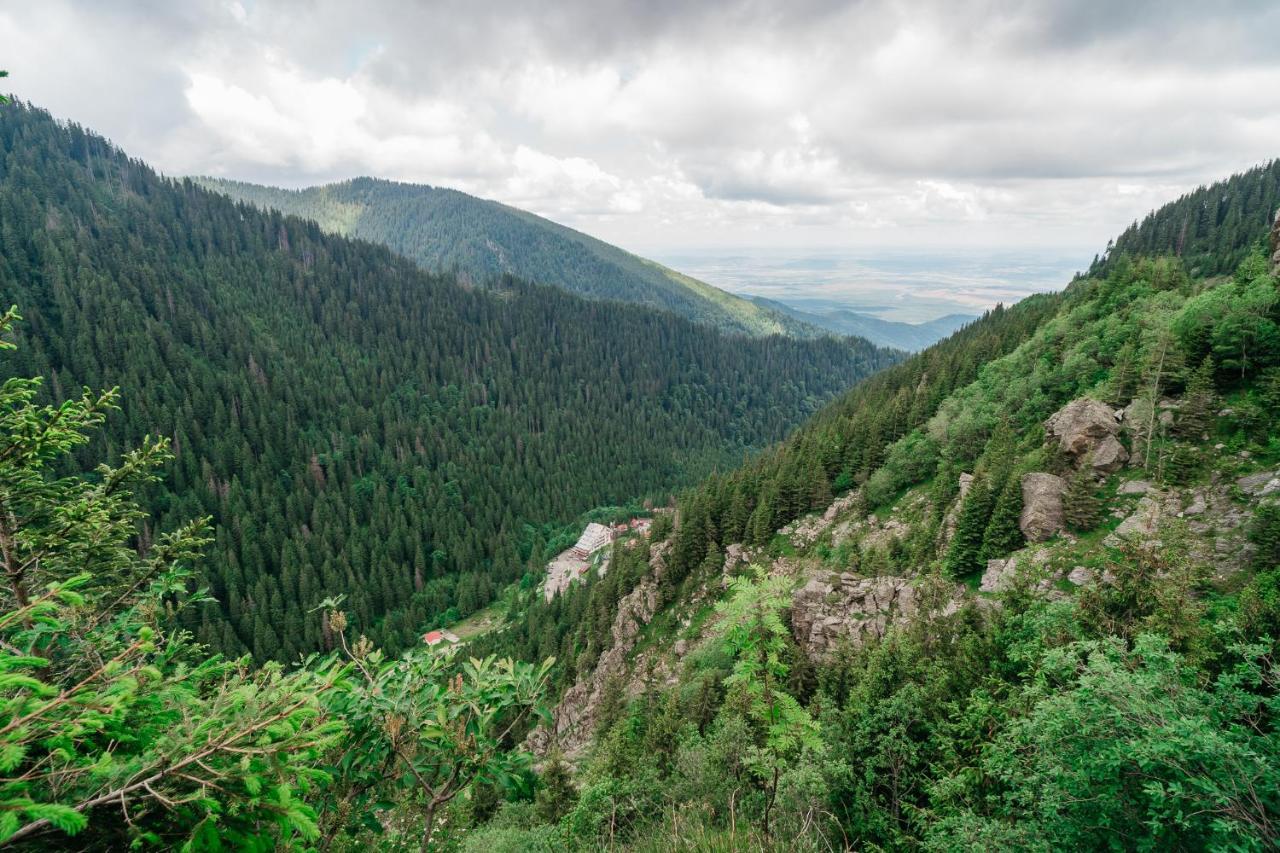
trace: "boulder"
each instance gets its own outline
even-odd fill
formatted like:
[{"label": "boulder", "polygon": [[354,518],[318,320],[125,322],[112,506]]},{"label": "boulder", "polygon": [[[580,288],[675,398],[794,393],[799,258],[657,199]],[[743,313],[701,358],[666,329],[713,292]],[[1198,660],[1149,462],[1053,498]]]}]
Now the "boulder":
[{"label": "boulder", "polygon": [[1255,497],[1265,497],[1280,491],[1280,471],[1261,472],[1239,478],[1236,482],[1241,491]]},{"label": "boulder", "polygon": [[1117,493],[1121,495],[1143,495],[1150,491],[1152,487],[1150,482],[1138,479],[1125,482],[1118,488]]},{"label": "boulder", "polygon": [[1020,529],[1028,540],[1034,542],[1045,541],[1063,530],[1065,522],[1062,498],[1067,488],[1064,480],[1056,475],[1040,472],[1033,472],[1022,476],[1023,509],[1020,519]]},{"label": "boulder", "polygon": [[1075,566],[1068,574],[1066,578],[1069,582],[1076,586],[1084,586],[1092,583],[1094,579],[1094,573],[1089,569],[1083,566]]},{"label": "boulder", "polygon": [[980,591],[991,593],[999,592],[1008,587],[1013,577],[1016,567],[1016,561],[1012,558],[1006,559],[994,559],[988,560],[986,568],[981,578]]},{"label": "boulder", "polygon": [[1150,540],[1155,534],[1165,511],[1160,501],[1149,495],[1142,498],[1132,514],[1126,518],[1104,541],[1110,547],[1117,547],[1122,540],[1133,539],[1140,541]]},{"label": "boulder", "polygon": [[1080,398],[1069,403],[1045,421],[1046,435],[1057,442],[1061,450],[1078,463],[1091,455],[1095,458],[1093,464],[1098,470],[1109,472],[1116,470],[1128,459],[1128,453],[1116,438],[1120,427],[1116,412],[1108,405],[1090,398]]},{"label": "boulder", "polygon": [[1202,515],[1208,509],[1208,505],[1206,495],[1201,492],[1195,492],[1181,514],[1185,516],[1195,516]]},{"label": "boulder", "polygon": [[1108,474],[1120,470],[1129,458],[1129,453],[1115,436],[1108,436],[1100,441],[1089,458],[1093,469],[1098,472]]}]

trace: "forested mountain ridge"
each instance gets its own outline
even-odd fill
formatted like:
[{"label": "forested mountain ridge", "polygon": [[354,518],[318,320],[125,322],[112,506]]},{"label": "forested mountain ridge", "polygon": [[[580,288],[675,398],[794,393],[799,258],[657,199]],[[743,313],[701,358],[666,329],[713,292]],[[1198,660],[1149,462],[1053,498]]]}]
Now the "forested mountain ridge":
[{"label": "forested mountain ridge", "polygon": [[1167,255],[1179,257],[1194,275],[1229,274],[1254,249],[1259,234],[1267,227],[1280,204],[1280,158],[1267,164],[1191,192],[1136,221],[1110,244],[1104,256],[1096,259],[1089,273],[1096,275],[1108,272],[1110,263],[1122,257]]},{"label": "forested mountain ridge", "polygon": [[413,640],[425,625],[476,608],[538,560],[542,535],[591,507],[661,493],[780,437],[808,411],[897,356],[856,341],[725,337],[665,312],[577,298],[561,290],[503,278],[492,290],[464,287],[448,275],[430,275],[381,246],[327,234],[312,222],[236,203],[187,181],[166,180],[96,135],[17,102],[0,109],[0,294],[22,310],[10,375],[47,376],[43,399],[59,404],[83,386],[128,388],[130,404],[81,452],[80,460],[112,458],[150,433],[172,436],[174,456],[161,481],[145,488],[146,542],[181,520],[212,515],[217,539],[202,568],[215,600],[182,611],[183,624],[215,649],[289,661],[330,641],[326,627],[306,613],[326,596],[346,595],[351,624],[392,649]]},{"label": "forested mountain ridge", "polygon": [[[1275,849],[1280,843],[1280,336],[1280,212],[1249,212],[1198,233],[1205,254],[1184,260],[1113,249],[1102,271],[988,314],[948,339],[867,380],[814,416],[783,443],[730,474],[714,476],[680,499],[678,525],[658,528],[650,542],[616,547],[609,572],[548,601],[533,595],[511,603],[509,628],[473,645],[527,656],[558,655],[562,701],[527,743],[548,755],[550,779],[573,763],[575,785],[559,786],[558,809],[532,812],[510,802],[468,839],[466,850],[721,847],[763,849]],[[1275,165],[1233,178],[1237,199],[1265,198]],[[1177,222],[1186,199],[1154,213],[1151,222]]]},{"label": "forested mountain ridge", "polygon": [[316,220],[325,231],[377,241],[429,271],[454,273],[482,284],[510,275],[527,281],[557,286],[586,297],[634,303],[667,310],[720,330],[751,335],[783,334],[813,338],[828,332],[775,309],[760,305],[526,211],[450,189],[364,177],[300,190],[290,190],[201,176],[194,181],[244,202]]}]

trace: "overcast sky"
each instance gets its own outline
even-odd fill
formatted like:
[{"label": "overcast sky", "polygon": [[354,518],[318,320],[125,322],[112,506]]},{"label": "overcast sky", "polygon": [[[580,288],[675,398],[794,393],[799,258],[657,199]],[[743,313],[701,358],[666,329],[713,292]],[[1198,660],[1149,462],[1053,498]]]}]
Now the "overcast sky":
[{"label": "overcast sky", "polygon": [[804,2],[483,2],[283,2],[216,0],[133,2],[43,0],[0,5],[0,61],[16,94],[106,135],[169,174],[204,173],[293,187],[365,174],[454,187],[538,212],[640,252],[700,247],[918,247],[1098,249],[1129,221],[1187,189],[1280,155],[1280,2]]}]

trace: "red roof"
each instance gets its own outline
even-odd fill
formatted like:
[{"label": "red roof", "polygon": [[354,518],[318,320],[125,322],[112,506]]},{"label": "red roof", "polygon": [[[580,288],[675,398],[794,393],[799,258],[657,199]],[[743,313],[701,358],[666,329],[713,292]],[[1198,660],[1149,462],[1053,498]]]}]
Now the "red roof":
[{"label": "red roof", "polygon": [[424,635],[423,640],[429,645],[435,645],[443,640],[443,632],[438,630],[433,630]]}]

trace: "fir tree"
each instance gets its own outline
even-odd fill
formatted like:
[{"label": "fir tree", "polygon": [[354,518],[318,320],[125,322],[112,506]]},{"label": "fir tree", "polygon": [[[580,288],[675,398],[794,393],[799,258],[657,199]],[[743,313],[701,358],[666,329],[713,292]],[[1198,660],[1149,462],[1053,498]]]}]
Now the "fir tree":
[{"label": "fir tree", "polygon": [[556,753],[547,762],[539,777],[540,787],[535,797],[536,813],[544,823],[554,824],[570,810],[577,801],[577,790],[573,782],[571,770],[560,754]]},{"label": "fir tree", "polygon": [[1256,571],[1271,572],[1280,569],[1280,504],[1266,503],[1258,507],[1248,533],[1249,540],[1254,544],[1256,549],[1251,559],[1251,564]]},{"label": "fir tree", "polygon": [[980,558],[984,562],[991,559],[1003,557],[1021,547],[1026,541],[1020,527],[1020,520],[1023,504],[1021,481],[1016,475],[1011,474],[1005,478],[1005,483],[995,502],[989,522],[984,532]]},{"label": "fir tree", "polygon": [[985,533],[991,517],[994,501],[987,475],[980,474],[975,477],[964,499],[945,563],[947,572],[953,577],[963,577],[981,570],[984,565],[982,554]]},{"label": "fir tree", "polygon": [[1063,507],[1066,526],[1077,533],[1087,532],[1097,525],[1101,518],[1101,502],[1088,458],[1068,480],[1068,487],[1063,498]]},{"label": "fir tree", "polygon": [[1215,366],[1211,356],[1206,355],[1199,365],[1190,375],[1177,416],[1177,434],[1190,441],[1200,441],[1207,437],[1216,403],[1214,376]]}]

